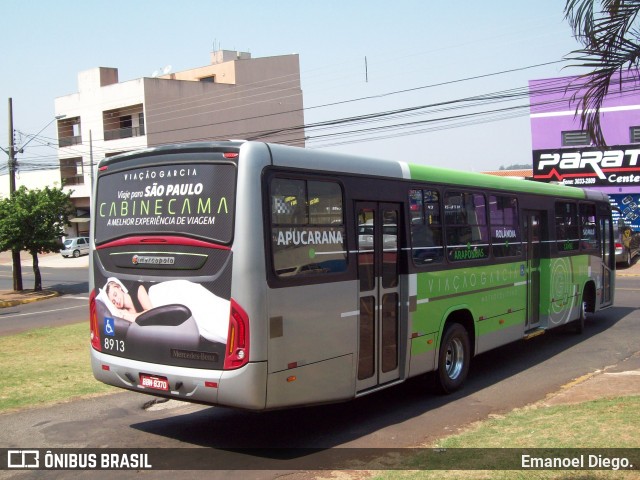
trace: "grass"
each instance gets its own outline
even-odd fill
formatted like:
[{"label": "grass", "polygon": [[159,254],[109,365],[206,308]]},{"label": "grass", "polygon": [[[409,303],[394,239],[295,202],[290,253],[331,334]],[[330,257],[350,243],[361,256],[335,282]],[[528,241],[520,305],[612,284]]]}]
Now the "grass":
[{"label": "grass", "polygon": [[[581,470],[576,471],[562,470],[495,470],[504,462],[512,462],[514,458],[513,452],[504,451],[504,459],[499,450],[470,450],[475,449],[573,449],[580,455],[580,450],[618,448],[638,449],[640,435],[640,395],[596,400],[579,404],[548,407],[534,406],[516,410],[504,416],[497,416],[475,424],[461,434],[444,438],[424,451],[404,460],[402,467],[407,469],[379,472],[370,478],[387,480],[448,479],[566,479],[631,479],[640,478],[639,471]],[[438,455],[431,449],[456,449],[455,454],[460,456],[460,461],[478,466],[478,461],[491,466],[492,470],[444,470],[451,467],[450,463],[437,465]],[[479,454],[486,458],[477,458]]]},{"label": "grass", "polygon": [[117,390],[95,380],[90,367],[89,344],[89,330],[87,322],[54,328],[42,328],[11,336],[0,337],[0,412],[17,409],[51,404],[79,397],[105,393]]},{"label": "grass", "polygon": [[492,418],[469,430],[459,437],[450,437],[442,442],[438,447],[455,448],[580,448],[637,448],[640,442],[640,395],[596,400],[573,405],[565,405],[549,407],[535,406],[516,410],[505,416]]},{"label": "grass", "polygon": [[[551,449],[638,448],[640,436],[640,395],[584,402],[580,404],[548,407],[536,405],[521,409],[474,424],[461,434],[445,438],[409,458],[381,460],[403,470],[356,472],[355,477],[391,480],[444,479],[569,479],[586,480],[640,478],[638,471],[583,471],[463,470],[435,470],[433,449],[456,449],[458,455],[478,456],[478,450],[471,449],[540,448]],[[82,323],[56,328],[43,328],[12,336],[0,337],[0,413],[22,408],[47,405],[86,396],[109,393],[118,390],[94,380],[90,365],[88,324]],[[493,467],[500,465],[499,452],[497,456],[484,459]],[[484,450],[486,456],[497,451]]]}]

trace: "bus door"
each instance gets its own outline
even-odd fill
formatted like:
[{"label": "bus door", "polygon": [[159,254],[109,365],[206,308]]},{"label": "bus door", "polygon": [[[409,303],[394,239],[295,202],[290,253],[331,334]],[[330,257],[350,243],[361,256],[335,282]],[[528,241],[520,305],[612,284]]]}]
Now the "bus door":
[{"label": "bus door", "polygon": [[546,231],[544,222],[545,218],[542,211],[527,210],[524,212],[526,252],[527,292],[527,316],[525,330],[530,330],[538,327],[540,322],[540,297],[541,275],[540,267],[544,233]]},{"label": "bus door", "polygon": [[371,202],[358,202],[355,209],[357,217],[357,243],[359,290],[359,329],[357,383],[357,390],[361,391],[399,378],[400,295],[399,280],[400,243],[399,234],[400,205]]},{"label": "bus door", "polygon": [[603,284],[603,292],[601,296],[601,306],[610,305],[613,301],[613,291],[614,283],[613,278],[615,270],[615,256],[612,252],[613,248],[612,236],[613,234],[612,221],[610,217],[608,218],[600,218],[600,231],[602,236],[601,249]]}]

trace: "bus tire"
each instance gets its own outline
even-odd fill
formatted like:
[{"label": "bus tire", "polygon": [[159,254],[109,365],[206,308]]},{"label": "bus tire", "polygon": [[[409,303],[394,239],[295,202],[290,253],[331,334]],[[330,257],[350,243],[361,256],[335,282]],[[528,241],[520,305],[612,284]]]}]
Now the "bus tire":
[{"label": "bus tire", "polygon": [[446,394],[451,393],[461,388],[468,372],[471,355],[469,336],[467,330],[460,324],[455,322],[448,325],[447,326],[443,335],[440,347],[438,359],[438,368],[436,374],[437,385],[442,393]]},{"label": "bus tire", "polygon": [[574,323],[574,331],[576,334],[580,334],[584,333],[587,310],[588,306],[587,305],[587,300],[585,299],[583,293],[583,298],[580,307],[579,317]]}]

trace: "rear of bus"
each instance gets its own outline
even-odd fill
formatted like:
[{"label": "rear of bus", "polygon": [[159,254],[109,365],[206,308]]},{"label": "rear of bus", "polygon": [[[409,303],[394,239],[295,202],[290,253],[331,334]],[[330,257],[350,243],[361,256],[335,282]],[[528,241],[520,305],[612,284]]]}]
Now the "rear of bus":
[{"label": "rear of bus", "polygon": [[[108,158],[99,163],[93,206],[91,269],[91,354],[94,376],[102,382],[135,391],[190,401],[257,409],[265,408],[266,364],[262,345],[251,345],[251,318],[258,316],[263,308],[264,257],[259,176],[251,174],[269,162],[268,149],[262,144],[225,143],[160,147]],[[243,163],[240,152],[253,150],[256,161]],[[246,230],[251,227],[253,235],[235,236],[238,224]],[[243,194],[238,191],[239,177],[243,179]]]}]

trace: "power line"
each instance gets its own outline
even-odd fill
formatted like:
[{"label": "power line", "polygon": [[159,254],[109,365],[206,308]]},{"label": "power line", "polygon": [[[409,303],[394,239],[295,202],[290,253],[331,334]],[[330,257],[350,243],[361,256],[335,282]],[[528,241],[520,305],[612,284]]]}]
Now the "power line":
[{"label": "power line", "polygon": [[[198,128],[209,127],[251,120],[262,119],[286,114],[302,112],[358,102],[383,98],[422,90],[442,86],[446,86],[469,81],[492,77],[525,70],[566,62],[566,60],[554,60],[556,61],[547,62],[490,73],[443,82],[430,84],[368,96],[317,105],[300,109],[295,109],[255,116],[246,117],[238,119],[228,120],[221,122],[212,122],[152,132],[156,134],[170,133]],[[243,103],[233,108],[245,108],[265,102],[263,101],[248,103]],[[230,109],[217,109],[219,110],[208,111],[207,114],[217,113]],[[280,100],[291,97],[290,96],[271,98],[268,101]],[[193,114],[178,118],[187,119],[202,114]],[[245,86],[234,87],[234,93],[240,89]],[[168,101],[171,102],[182,102],[183,99]],[[173,107],[179,105],[179,103],[175,103]],[[105,139],[96,139],[97,142]],[[254,82],[253,85],[261,82]],[[57,143],[56,139],[51,140]],[[277,79],[281,77],[273,77]],[[299,96],[296,92],[295,96]]]},{"label": "power line", "polygon": [[[403,131],[402,136],[442,130],[448,128],[455,128],[511,118],[527,114],[530,107],[548,105],[556,103],[566,104],[566,100],[561,99],[551,102],[525,104],[499,109],[495,109],[437,118],[372,127],[340,131],[331,133],[321,133],[308,135],[308,140],[317,142],[333,138],[360,137],[360,140],[341,141],[337,143],[322,144],[312,148],[324,148],[331,146],[389,138],[382,132]],[[338,127],[349,127],[368,124],[393,119],[408,118],[423,114],[419,111],[429,108],[431,113],[436,113],[505,102],[527,97],[531,98],[551,93],[566,92],[565,86],[559,87],[557,81],[546,82],[546,88],[530,92],[527,88],[518,88],[443,102],[358,116],[291,127],[285,132],[267,131],[272,137],[284,133],[291,133],[297,131],[320,131]],[[625,95],[632,95],[637,89],[626,91]],[[192,138],[188,141],[207,140],[202,138]],[[429,124],[429,128],[421,128]]]},{"label": "power line", "polygon": [[[332,141],[312,148],[319,148],[389,138],[391,132],[396,136],[412,135],[449,128],[454,128],[519,116],[526,114],[525,109],[547,105],[550,103],[536,103],[535,98],[554,93],[564,93],[578,92],[583,86],[578,84],[566,86],[566,79],[551,79],[532,90],[526,86],[463,98],[387,111],[359,115],[299,125],[277,130],[254,132],[245,132],[244,138],[260,139],[266,137],[276,138],[283,135],[307,132],[307,140],[313,143]],[[550,62],[445,82],[389,92],[382,94],[309,107],[305,110],[375,99],[422,89],[468,81],[561,62]],[[397,123],[368,128],[369,124],[463,109],[474,108],[505,102],[513,101],[528,97],[531,103],[500,109],[495,109],[436,118]],[[42,156],[38,158],[23,158],[20,163],[23,171],[51,168],[59,168],[59,160],[55,157]],[[53,148],[52,143],[57,143],[56,139],[40,136],[36,141],[40,142],[46,147]],[[223,135],[218,137],[192,138],[186,141],[211,140],[229,137]],[[101,147],[98,151],[107,152],[121,151],[121,147],[109,148]],[[630,95],[638,89],[624,90],[624,95]],[[247,118],[252,119],[266,117],[277,114],[269,114]],[[218,122],[189,128],[217,125],[225,122]],[[567,103],[566,97],[551,103]],[[76,149],[77,155],[81,157],[87,153]],[[165,133],[183,129],[172,129],[157,133]],[[358,126],[364,127],[347,130],[343,129]],[[330,131],[338,128],[343,131]],[[284,139],[283,143],[292,143]],[[147,147],[145,143],[138,147]],[[86,147],[85,141],[81,146]]]}]

